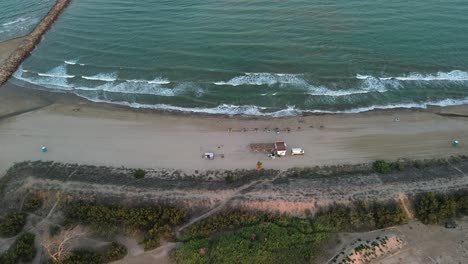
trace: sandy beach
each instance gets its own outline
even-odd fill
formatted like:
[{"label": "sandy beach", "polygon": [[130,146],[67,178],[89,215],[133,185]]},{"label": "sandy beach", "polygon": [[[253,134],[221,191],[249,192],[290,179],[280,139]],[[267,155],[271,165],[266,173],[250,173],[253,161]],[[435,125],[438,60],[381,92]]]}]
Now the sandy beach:
[{"label": "sandy beach", "polygon": [[[377,111],[357,114],[335,115],[321,115],[275,119],[227,117],[157,113],[93,103],[71,96],[21,88],[9,83],[0,89],[0,170],[4,171],[15,162],[27,160],[48,160],[86,164],[149,168],[174,168],[188,170],[255,168],[257,161],[263,161],[264,168],[282,169],[320,165],[364,163],[379,159],[394,160],[400,158],[422,159],[467,153],[463,142],[468,142],[468,123],[465,115],[468,111],[466,106],[458,107],[406,110]],[[252,153],[248,144],[273,142],[283,139],[289,147],[302,147],[305,151],[305,156],[289,156],[272,160],[262,153]],[[202,159],[203,152],[213,152],[217,155],[214,161]],[[452,147],[451,142],[456,139],[462,143],[458,148]],[[41,146],[46,146],[49,152],[41,153]],[[273,132],[276,127],[282,131],[278,134]]]}]

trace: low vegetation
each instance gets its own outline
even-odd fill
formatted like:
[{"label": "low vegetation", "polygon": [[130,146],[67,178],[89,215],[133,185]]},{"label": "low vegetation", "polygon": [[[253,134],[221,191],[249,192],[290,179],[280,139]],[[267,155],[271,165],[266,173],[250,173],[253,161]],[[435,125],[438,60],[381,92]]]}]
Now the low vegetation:
[{"label": "low vegetation", "polygon": [[42,206],[43,202],[42,198],[36,194],[32,194],[34,195],[29,195],[25,200],[23,205],[23,209],[28,212],[33,212],[40,208]]},{"label": "low vegetation", "polygon": [[144,238],[143,242],[145,249],[151,249],[158,246],[160,238],[171,239],[175,236],[173,227],[182,223],[185,219],[187,212],[183,209],[167,206],[159,206],[131,208],[112,206],[108,206],[84,203],[76,203],[68,206],[65,210],[65,222],[68,224],[82,224],[89,227],[94,231],[102,235],[114,234],[123,228],[126,232],[131,233],[140,232],[144,233]]},{"label": "low vegetation", "polygon": [[103,255],[103,261],[106,263],[115,261],[119,260],[123,258],[128,254],[127,250],[125,246],[121,244],[116,242],[112,242],[110,247],[108,251]]},{"label": "low vegetation", "polygon": [[321,246],[335,233],[341,231],[363,229],[367,230],[408,223],[408,219],[405,213],[398,204],[376,204],[368,205],[364,203],[357,203],[352,207],[336,205],[319,213],[313,218],[299,218],[274,214],[243,211],[233,211],[220,213],[188,228],[180,239],[186,243],[173,254],[178,263],[268,263],[309,263],[319,254]]},{"label": "low vegetation", "polygon": [[434,193],[430,192],[422,195],[417,199],[416,204],[416,210],[418,219],[425,224],[434,224],[441,223],[446,220],[454,217],[458,215],[468,215],[468,194],[437,195]]},{"label": "low vegetation", "polygon": [[8,213],[0,219],[0,237],[12,237],[20,233],[26,223],[26,214],[21,212],[11,212],[9,213]]},{"label": "low vegetation", "polygon": [[139,179],[141,179],[145,177],[146,175],[146,171],[142,169],[136,169],[133,173],[134,178]]},{"label": "low vegetation", "polygon": [[400,171],[404,169],[404,166],[402,162],[387,162],[383,160],[377,160],[372,163],[372,167],[374,171],[380,173],[385,174],[390,172],[394,170],[400,170]]},{"label": "low vegetation", "polygon": [[34,244],[35,235],[33,234],[24,232],[18,236],[13,244],[7,251],[0,255],[0,263],[5,264],[15,264],[19,262],[28,262],[32,261],[36,254],[36,250]]}]

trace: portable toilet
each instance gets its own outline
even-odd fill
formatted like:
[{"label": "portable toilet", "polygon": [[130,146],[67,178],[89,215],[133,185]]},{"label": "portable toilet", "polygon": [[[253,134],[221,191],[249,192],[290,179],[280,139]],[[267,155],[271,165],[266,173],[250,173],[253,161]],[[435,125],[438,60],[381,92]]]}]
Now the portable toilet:
[{"label": "portable toilet", "polygon": [[47,151],[47,147],[43,146],[41,149],[43,153],[46,153]]},{"label": "portable toilet", "polygon": [[454,147],[458,147],[459,145],[459,141],[458,140],[454,140],[452,144]]}]

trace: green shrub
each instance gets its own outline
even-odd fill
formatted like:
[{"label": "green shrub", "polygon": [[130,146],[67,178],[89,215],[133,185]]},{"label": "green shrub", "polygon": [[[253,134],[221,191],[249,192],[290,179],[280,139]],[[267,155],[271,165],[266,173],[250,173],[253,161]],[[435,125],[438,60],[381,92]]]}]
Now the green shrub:
[{"label": "green shrub", "polygon": [[56,235],[60,234],[61,230],[61,227],[57,225],[53,225],[49,226],[49,235],[52,237],[56,236]]},{"label": "green shrub", "polygon": [[382,174],[389,173],[392,169],[392,164],[390,163],[388,163],[382,160],[376,160],[378,161],[374,161],[372,165],[374,171],[380,173],[384,173]]},{"label": "green shrub", "polygon": [[404,210],[402,209],[400,205],[396,204],[390,204],[385,206],[381,205],[376,207],[374,210],[374,215],[375,223],[377,228],[384,228],[397,225],[408,224],[408,217]]},{"label": "green shrub", "polygon": [[16,239],[12,246],[5,252],[0,256],[0,263],[5,264],[14,264],[18,262],[29,262],[33,260],[36,254],[36,248],[34,247],[34,243],[35,235],[33,234],[24,232],[19,235]]},{"label": "green shrub", "polygon": [[29,195],[24,202],[23,207],[24,210],[29,212],[33,212],[40,208],[42,206],[43,202],[42,198],[36,195]]},{"label": "green shrub", "polygon": [[65,219],[65,224],[80,224],[87,225],[100,234],[107,235],[114,233],[123,228],[130,232],[140,231],[146,233],[143,242],[146,249],[157,247],[159,244],[159,239],[162,234],[167,239],[174,238],[173,226],[180,224],[185,220],[186,215],[186,211],[183,209],[169,206],[165,207],[161,206],[129,208],[113,206],[108,206],[82,203],[78,203],[67,206],[64,211]]},{"label": "green shrub", "polygon": [[457,202],[452,198],[445,196],[436,196],[434,193],[430,192],[423,195],[418,199],[416,206],[417,216],[419,220],[425,224],[434,224],[439,223],[447,219],[455,216],[457,212]]},{"label": "green shrub", "polygon": [[141,179],[145,177],[146,173],[146,171],[142,169],[136,169],[133,174],[136,179]]},{"label": "green shrub", "polygon": [[27,215],[25,213],[17,212],[13,212],[6,214],[0,221],[0,236],[3,237],[11,237],[16,235],[21,232],[21,231],[26,223],[26,219]]},{"label": "green shrub", "polygon": [[128,254],[127,250],[125,246],[121,244],[116,242],[112,242],[111,245],[110,249],[106,251],[103,257],[104,262],[106,262],[106,263],[119,260],[123,258]]},{"label": "green shrub", "polygon": [[104,263],[102,256],[95,252],[83,249],[79,249],[75,250],[63,260],[59,263],[62,264],[100,264]]}]

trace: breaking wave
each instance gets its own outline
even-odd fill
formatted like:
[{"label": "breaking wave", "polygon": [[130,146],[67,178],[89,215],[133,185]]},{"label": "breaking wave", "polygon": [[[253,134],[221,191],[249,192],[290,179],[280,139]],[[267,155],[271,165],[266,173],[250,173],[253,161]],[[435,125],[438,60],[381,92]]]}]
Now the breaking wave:
[{"label": "breaking wave", "polygon": [[[384,80],[388,80],[411,81],[468,81],[468,73],[460,70],[454,70],[449,72],[438,72],[435,74],[430,74],[412,73],[404,76],[386,77],[380,77],[377,79]],[[357,74],[356,77],[358,79],[365,80],[371,78],[376,78],[369,75],[365,75]]]},{"label": "breaking wave", "polygon": [[28,20],[30,18],[26,18],[21,17],[17,18],[13,20],[2,24],[5,27],[15,24],[23,22]]},{"label": "breaking wave", "polygon": [[131,80],[126,80],[126,82],[142,83],[157,84],[169,84],[170,82],[170,81],[164,78],[160,78],[158,77],[150,81],[144,80],[133,79]]},{"label": "breaking wave", "polygon": [[78,61],[77,59],[73,60],[64,60],[64,63],[70,65],[76,65]]},{"label": "breaking wave", "polygon": [[182,107],[165,104],[143,104],[127,102],[122,101],[116,102],[111,101],[92,98],[83,97],[91,101],[99,103],[107,103],[125,106],[133,108],[137,108],[152,109],[173,112],[195,113],[204,114],[213,114],[235,116],[233,115],[254,116],[266,116],[277,117],[294,116],[300,113],[292,107],[273,112],[262,112],[262,110],[266,110],[268,108],[251,105],[238,106],[236,105],[223,104],[213,108]]},{"label": "breaking wave", "polygon": [[353,108],[345,110],[338,110],[334,111],[330,110],[304,110],[298,109],[293,106],[289,106],[284,109],[268,112],[269,108],[250,105],[239,106],[235,105],[223,104],[213,108],[182,107],[164,104],[155,104],[153,105],[119,101],[117,102],[81,96],[88,100],[100,103],[106,103],[120,105],[135,108],[141,108],[175,112],[227,115],[232,116],[236,115],[249,116],[262,116],[279,117],[296,116],[305,113],[323,113],[334,114],[357,113],[366,112],[375,110],[396,109],[427,108],[431,106],[450,106],[468,104],[468,98],[458,99],[446,99],[438,101],[433,101],[418,103],[395,104],[381,105],[376,105],[364,107]]},{"label": "breaking wave", "polygon": [[[364,78],[358,87],[352,88],[338,89],[334,90],[324,86],[318,86],[308,83],[303,77],[303,75],[295,74],[284,74],[262,73],[247,73],[243,76],[235,77],[226,82],[215,82],[214,85],[226,85],[230,86],[251,85],[264,85],[287,84],[293,87],[306,90],[307,94],[321,96],[344,96],[356,94],[363,94],[373,92],[386,92],[388,88],[396,89],[401,86],[398,82],[393,80],[384,80],[372,77]],[[269,94],[261,94],[263,97]]]},{"label": "breaking wave", "polygon": [[108,82],[112,82],[117,80],[117,73],[115,72],[111,73],[101,73],[91,76],[81,76],[81,78],[89,80],[95,80]]},{"label": "breaking wave", "polygon": [[45,73],[37,73],[39,76],[57,78],[73,78],[76,76],[72,75],[68,75],[67,72],[65,65],[60,65],[62,66],[58,66],[49,71]]},{"label": "breaking wave", "polygon": [[66,75],[66,71],[64,71],[64,66],[59,66],[51,70],[47,73],[42,75],[37,74],[39,77],[26,77],[22,74],[31,72],[27,70],[23,70],[21,66],[17,70],[13,75],[13,77],[19,80],[29,83],[46,87],[51,88],[62,90],[71,90],[72,86],[68,82],[68,78],[64,78],[64,77],[60,75]]},{"label": "breaking wave", "polygon": [[293,74],[285,74],[263,73],[245,73],[245,75],[235,77],[230,80],[226,82],[222,81],[218,82],[214,82],[215,85],[228,85],[232,86],[249,85],[272,85],[280,83],[281,84],[307,84],[299,75]]},{"label": "breaking wave", "polygon": [[102,91],[118,93],[133,94],[142,94],[164,96],[174,96],[177,94],[182,92],[182,89],[173,88],[175,89],[168,88],[164,88],[154,84],[150,84],[146,82],[123,82],[118,84],[112,83],[108,83],[98,86],[94,88],[78,87],[74,88],[77,90],[98,91]]}]

